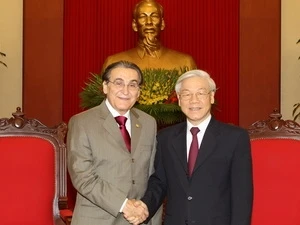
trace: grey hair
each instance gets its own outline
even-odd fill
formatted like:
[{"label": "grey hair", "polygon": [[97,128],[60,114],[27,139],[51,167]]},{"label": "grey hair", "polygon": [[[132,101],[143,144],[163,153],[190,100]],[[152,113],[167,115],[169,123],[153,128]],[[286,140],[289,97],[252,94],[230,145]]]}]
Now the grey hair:
[{"label": "grey hair", "polygon": [[175,85],[175,90],[177,94],[179,94],[183,80],[188,79],[186,78],[197,77],[205,78],[208,82],[210,90],[208,91],[215,92],[216,92],[216,86],[215,82],[210,76],[208,73],[202,70],[190,70],[181,75],[178,79]]}]

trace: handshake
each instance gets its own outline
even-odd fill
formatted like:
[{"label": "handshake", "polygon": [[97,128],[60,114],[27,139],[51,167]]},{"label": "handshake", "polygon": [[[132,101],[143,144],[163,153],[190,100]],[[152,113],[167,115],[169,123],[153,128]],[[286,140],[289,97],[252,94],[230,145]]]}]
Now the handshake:
[{"label": "handshake", "polygon": [[149,215],[148,209],[145,203],[140,200],[130,199],[128,199],[123,209],[123,215],[126,220],[130,223],[134,225],[136,225],[140,224],[146,220]]}]

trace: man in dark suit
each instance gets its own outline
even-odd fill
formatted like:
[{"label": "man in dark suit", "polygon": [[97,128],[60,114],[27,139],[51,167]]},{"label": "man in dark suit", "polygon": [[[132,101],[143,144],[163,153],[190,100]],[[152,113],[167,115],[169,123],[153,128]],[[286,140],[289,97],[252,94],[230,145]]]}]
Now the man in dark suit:
[{"label": "man in dark suit", "polygon": [[[103,83],[103,90],[106,95],[106,99],[98,106],[78,114],[72,117],[69,122],[69,129],[67,138],[68,156],[68,168],[72,182],[77,191],[77,197],[71,225],[129,225],[128,221],[124,219],[123,214],[139,212],[144,220],[147,215],[142,208],[135,209],[132,200],[127,199],[141,198],[146,190],[148,178],[153,172],[153,164],[155,153],[156,122],[154,118],[147,114],[137,109],[132,108],[140,94],[140,87],[143,81],[142,73],[139,68],[135,64],[124,61],[119,61],[108,66],[105,71],[102,77]],[[152,225],[161,225],[161,212],[152,220]],[[122,124],[120,118],[122,118],[124,123]]]},{"label": "man in dark suit", "polygon": [[[149,179],[147,191],[141,200],[147,205],[150,215],[148,219],[155,213],[166,197],[167,202],[165,210],[164,225],[250,225],[251,218],[253,189],[252,184],[252,165],[249,136],[244,129],[217,121],[211,114],[211,107],[215,100],[216,85],[212,78],[206,72],[199,70],[192,70],[183,74],[178,80],[175,87],[180,107],[187,117],[187,121],[164,129],[157,135],[157,151],[154,164],[155,172]],[[134,224],[140,222],[135,216],[126,218]],[[189,148],[196,144],[196,152]],[[193,130],[197,130],[196,134],[191,134]]]}]

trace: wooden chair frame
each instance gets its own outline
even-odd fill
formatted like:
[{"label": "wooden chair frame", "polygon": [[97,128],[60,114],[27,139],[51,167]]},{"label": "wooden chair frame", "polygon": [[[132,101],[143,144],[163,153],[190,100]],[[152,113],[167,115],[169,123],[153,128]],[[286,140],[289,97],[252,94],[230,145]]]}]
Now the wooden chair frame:
[{"label": "wooden chair frame", "polygon": [[261,120],[257,121],[251,125],[248,129],[248,133],[249,133],[251,139],[272,138],[276,138],[293,139],[300,140],[300,125],[296,122],[292,120],[286,120],[280,119],[283,117],[282,116],[277,109],[274,109],[272,113],[269,115],[269,119],[265,120]]},{"label": "wooden chair frame", "polygon": [[[292,120],[283,120],[282,116],[278,110],[274,108],[268,119],[256,121],[248,129],[252,147],[254,181],[254,201],[252,219],[252,224],[275,224],[272,220],[280,221],[276,224],[283,224],[282,219],[286,217],[295,219],[299,223],[300,217],[296,218],[295,214],[287,215],[282,215],[275,213],[277,210],[281,210],[282,207],[287,210],[291,211],[300,209],[292,208],[295,204],[293,199],[299,199],[299,195],[295,198],[288,195],[283,196],[284,188],[280,192],[279,190],[286,184],[291,182],[290,186],[296,189],[297,177],[292,179],[288,176],[289,172],[285,173],[284,166],[283,168],[284,163],[290,163],[292,168],[297,168],[297,160],[298,158],[291,156],[293,160],[289,161],[285,161],[291,152],[297,152],[300,148],[296,147],[289,149],[282,148],[279,152],[276,145],[281,142],[291,141],[294,146],[300,146],[300,126],[298,123]],[[272,204],[276,207],[271,207],[272,211],[268,211],[268,199],[276,199]],[[261,140],[263,144],[261,149],[257,148],[257,145]],[[272,182],[278,178],[278,186]],[[276,177],[276,171],[283,171],[278,174],[279,177]],[[286,201],[291,202],[292,206],[288,206]],[[294,189],[289,193],[298,193]],[[286,224],[291,224],[293,223],[290,219]],[[268,218],[270,218],[270,223],[267,222]],[[268,178],[272,181],[269,183]],[[280,202],[283,197],[284,201]],[[253,149],[254,145],[257,149]],[[297,173],[297,169],[293,170]],[[274,203],[278,200],[278,204]],[[280,215],[282,217],[275,217]],[[263,156],[261,158],[257,156]],[[299,144],[294,144],[298,142]]]},{"label": "wooden chair frame", "polygon": [[9,118],[4,118],[0,119],[0,138],[5,137],[30,136],[34,136],[48,140],[52,144],[56,150],[55,158],[56,178],[56,191],[55,198],[53,202],[54,215],[53,216],[55,225],[65,224],[60,216],[59,210],[68,209],[67,198],[67,178],[66,155],[66,149],[65,138],[67,130],[67,126],[66,123],[62,123],[57,126],[50,128],[46,126],[36,119],[29,119],[25,117],[19,106],[14,114],[12,113],[13,117]]}]

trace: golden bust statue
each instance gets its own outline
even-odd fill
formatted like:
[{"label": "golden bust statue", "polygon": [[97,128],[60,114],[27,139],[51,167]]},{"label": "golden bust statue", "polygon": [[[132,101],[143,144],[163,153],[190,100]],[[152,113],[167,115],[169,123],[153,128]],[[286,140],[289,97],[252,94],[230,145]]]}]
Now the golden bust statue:
[{"label": "golden bust statue", "polygon": [[194,60],[190,55],[167,48],[162,45],[159,39],[160,33],[165,27],[165,22],[163,16],[163,7],[159,3],[154,0],[142,0],[136,4],[133,13],[132,28],[138,35],[138,42],[136,47],[132,49],[109,56],[105,61],[102,70],[103,70],[110,64],[117,61],[122,60],[130,61],[138,65],[142,70],[148,68],[175,69],[179,70],[184,69],[196,69],[196,64]]}]

